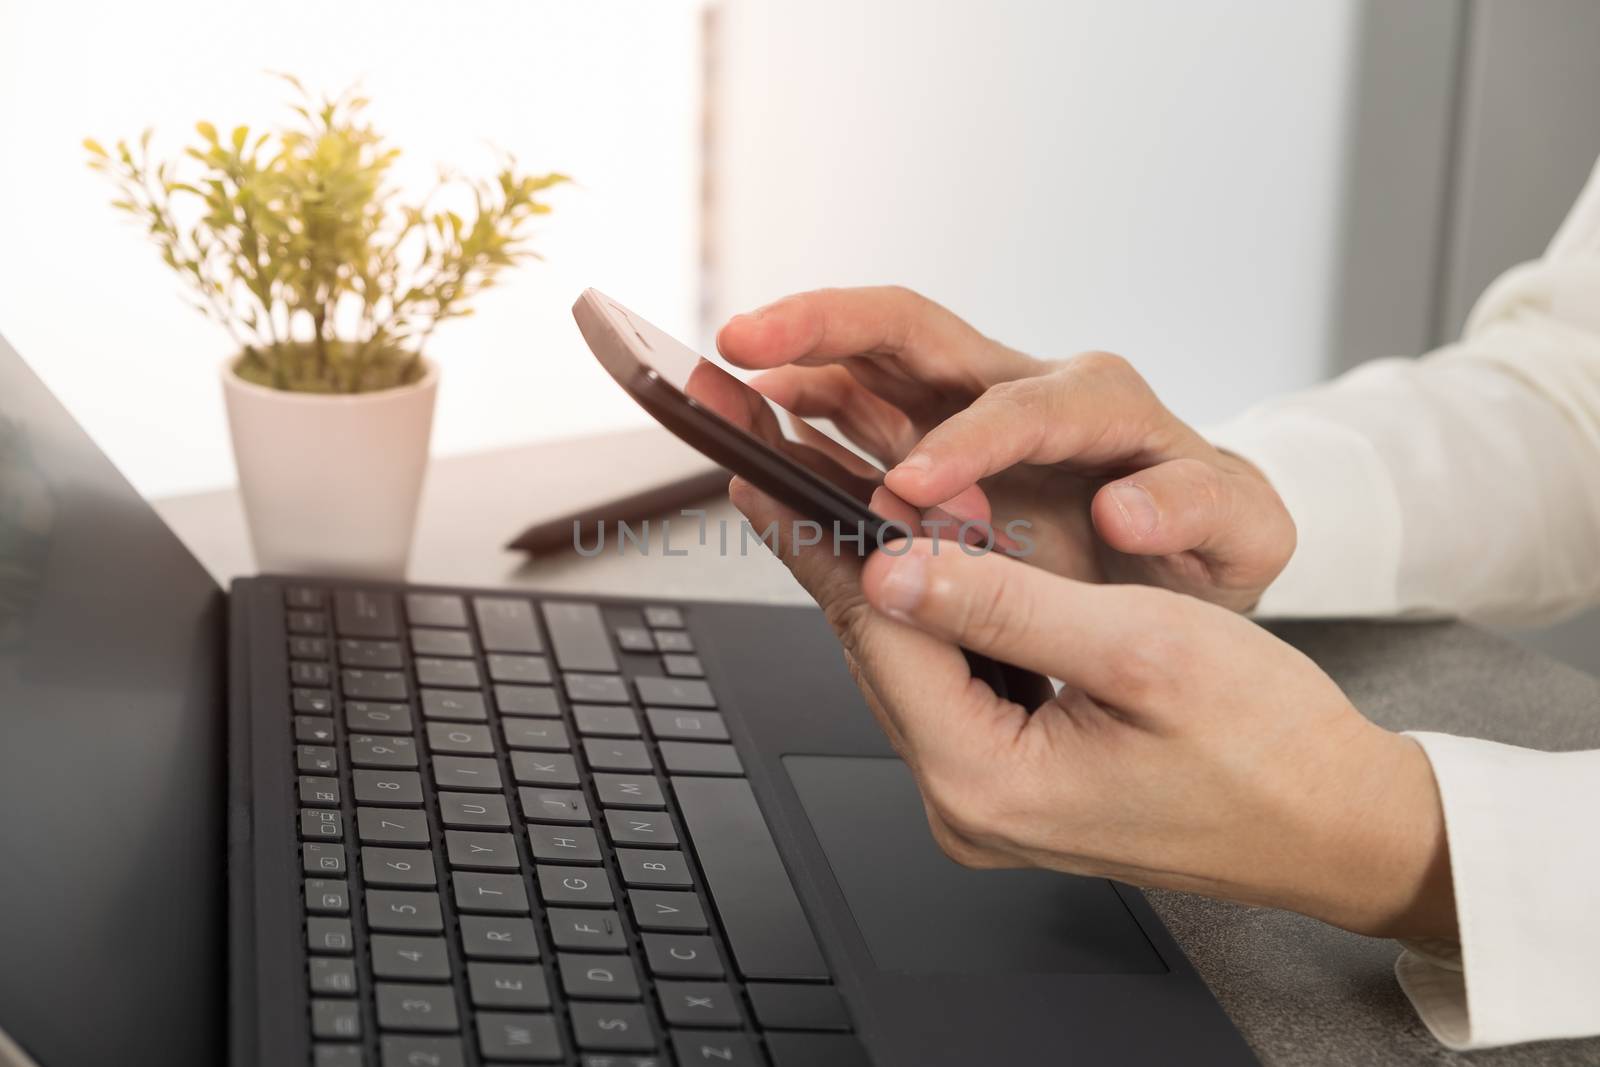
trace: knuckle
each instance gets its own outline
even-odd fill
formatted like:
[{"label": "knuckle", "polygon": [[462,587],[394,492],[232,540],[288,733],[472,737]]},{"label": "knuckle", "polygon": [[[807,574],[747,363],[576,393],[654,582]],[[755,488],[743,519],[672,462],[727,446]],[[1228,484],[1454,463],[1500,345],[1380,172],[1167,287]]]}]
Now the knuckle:
[{"label": "knuckle", "polygon": [[1125,357],[1109,352],[1095,350],[1081,353],[1069,359],[1067,365],[1080,373],[1100,378],[1117,379],[1142,379],[1131,363]]}]

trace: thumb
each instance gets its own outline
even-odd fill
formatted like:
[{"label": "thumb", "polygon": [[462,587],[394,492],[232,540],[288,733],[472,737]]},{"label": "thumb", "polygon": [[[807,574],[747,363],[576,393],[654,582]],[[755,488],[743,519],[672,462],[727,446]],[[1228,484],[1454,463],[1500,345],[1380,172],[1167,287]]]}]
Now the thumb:
[{"label": "thumb", "polygon": [[1224,470],[1212,463],[1191,458],[1168,461],[1102,486],[1091,504],[1091,515],[1096,531],[1109,547],[1129,555],[1162,556],[1192,551],[1216,565],[1243,572],[1275,575],[1285,562],[1294,542],[1293,523],[1274,492],[1260,478]]}]

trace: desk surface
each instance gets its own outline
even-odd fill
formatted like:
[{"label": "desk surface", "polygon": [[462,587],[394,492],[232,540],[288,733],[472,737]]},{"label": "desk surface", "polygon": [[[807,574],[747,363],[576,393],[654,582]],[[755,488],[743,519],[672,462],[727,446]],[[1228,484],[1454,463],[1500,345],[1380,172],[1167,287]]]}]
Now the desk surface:
[{"label": "desk surface", "polygon": [[[736,513],[726,501],[707,507],[711,533],[704,547],[696,543],[697,523],[686,518],[674,525],[668,557],[657,524],[647,555],[632,547],[620,554],[610,541],[602,555],[586,559],[570,553],[532,562],[501,547],[525,525],[705,466],[703,460],[661,431],[650,430],[441,459],[433,464],[424,496],[409,578],[414,581],[689,599],[726,599],[797,603],[807,600],[782,566],[757,545],[739,557]],[[1361,1065],[1409,1063],[1494,1065],[1592,1065],[1600,1062],[1600,1039],[1532,1045],[1461,1056],[1442,1050],[1420,1026],[1393,978],[1394,943],[1346,933],[1299,916],[1158,890],[1148,896],[1265,1065]],[[1278,625],[1274,631],[1318,660],[1372,719],[1390,728],[1441,730],[1547,749],[1600,748],[1600,680],[1472,627],[1451,623],[1403,624],[1333,622]],[[220,581],[254,571],[238,497],[230,490],[156,501],[160,513]],[[730,523],[732,560],[717,552],[717,522]]]}]

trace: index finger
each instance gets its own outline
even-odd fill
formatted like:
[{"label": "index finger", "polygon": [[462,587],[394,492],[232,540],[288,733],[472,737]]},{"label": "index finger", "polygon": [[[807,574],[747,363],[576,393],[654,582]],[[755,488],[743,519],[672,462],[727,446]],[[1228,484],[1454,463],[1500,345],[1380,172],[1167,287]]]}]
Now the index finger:
[{"label": "index finger", "polygon": [[1017,464],[1066,464],[1087,474],[1148,465],[1178,458],[1202,458],[1211,451],[1204,439],[1166,410],[1144,381],[1119,358],[1097,355],[1073,360],[1051,374],[1001,383],[932,429],[885,478],[886,484],[909,503],[925,507],[940,503]]},{"label": "index finger", "polygon": [[734,365],[751,369],[768,368],[793,363],[816,365],[864,356],[897,355],[926,372],[934,371],[977,391],[991,382],[1028,373],[1033,361],[989,339],[944,307],[900,286],[817,290],[785,297],[752,313],[733,316],[717,335],[717,350]]}]

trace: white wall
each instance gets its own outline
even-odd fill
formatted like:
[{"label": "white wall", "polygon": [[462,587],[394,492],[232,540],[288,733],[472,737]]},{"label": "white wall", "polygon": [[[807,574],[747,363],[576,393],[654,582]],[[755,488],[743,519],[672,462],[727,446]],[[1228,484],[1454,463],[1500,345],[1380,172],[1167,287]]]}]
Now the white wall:
[{"label": "white wall", "polygon": [[1346,0],[1011,0],[1002,3],[913,0],[728,0],[718,52],[714,318],[804,287],[895,282],[913,286],[957,309],[986,332],[1036,354],[1065,355],[1088,348],[1107,348],[1132,357],[1179,413],[1201,421],[1226,416],[1248,401],[1313,381],[1324,373],[1333,274],[1344,115],[1353,67],[1354,5]]},{"label": "white wall", "polygon": [[428,184],[436,162],[479,171],[495,166],[492,145],[513,151],[527,167],[570,172],[581,185],[555,195],[556,212],[541,224],[539,247],[546,257],[482,299],[477,317],[443,326],[431,351],[445,368],[434,450],[449,452],[645,421],[592,361],[571,323],[568,307],[582,286],[601,285],[672,331],[690,335],[697,326],[698,164],[700,89],[699,4],[688,0],[610,0],[606,4],[488,0],[465,3],[294,0],[250,7],[200,0],[113,4],[88,0],[0,0],[0,328],[142,491],[152,495],[229,482],[233,477],[215,369],[228,350],[227,336],[187,307],[174,280],[138,231],[107,206],[112,189],[83,166],[82,137],[110,140],[156,126],[158,146],[175,152],[202,117],[222,126],[276,119],[285,91],[261,71],[292,70],[313,85],[336,90],[359,78],[373,100],[372,117],[405,151],[406,177],[413,188]]}]

